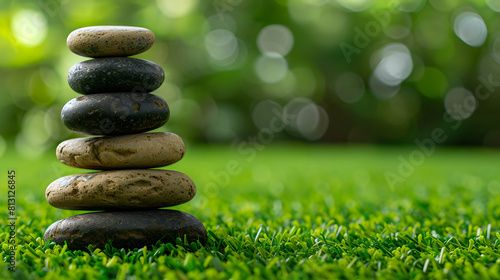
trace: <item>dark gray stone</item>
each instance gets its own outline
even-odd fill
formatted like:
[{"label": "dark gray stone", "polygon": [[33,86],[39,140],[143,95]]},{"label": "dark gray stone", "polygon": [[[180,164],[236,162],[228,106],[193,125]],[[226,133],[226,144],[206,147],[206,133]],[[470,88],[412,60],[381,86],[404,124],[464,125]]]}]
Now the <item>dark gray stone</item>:
[{"label": "dark gray stone", "polygon": [[119,248],[140,248],[153,245],[160,240],[164,243],[174,243],[177,236],[183,240],[185,235],[189,243],[199,240],[202,245],[206,244],[207,238],[207,233],[205,228],[201,222],[195,217],[187,213],[179,211],[159,209],[159,210],[144,211],[100,212],[89,213],[73,216],[56,222],[49,226],[44,235],[44,241],[51,240],[58,244],[63,245],[66,240],[69,249],[74,250],[85,250],[88,245],[103,249],[110,239],[114,247]]},{"label": "dark gray stone", "polygon": [[75,132],[88,135],[118,135],[139,133],[148,131],[159,127],[166,123],[169,117],[169,109],[166,101],[157,95],[146,93],[105,93],[88,95],[75,98],[66,103],[61,112],[61,118],[64,125],[69,129]]},{"label": "dark gray stone", "polygon": [[150,92],[156,90],[163,83],[165,75],[163,69],[158,65],[148,60],[124,57],[108,57],[106,58],[98,58],[80,62],[71,67],[68,74],[68,82],[71,88],[75,91],[82,94],[106,93],[125,92]]}]

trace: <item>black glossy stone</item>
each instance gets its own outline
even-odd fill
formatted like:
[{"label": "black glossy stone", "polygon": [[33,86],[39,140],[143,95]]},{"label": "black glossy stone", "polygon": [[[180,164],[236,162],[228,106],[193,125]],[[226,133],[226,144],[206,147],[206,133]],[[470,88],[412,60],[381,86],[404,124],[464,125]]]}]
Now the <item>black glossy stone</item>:
[{"label": "black glossy stone", "polygon": [[199,240],[202,245],[206,244],[207,238],[207,233],[205,228],[201,222],[195,217],[187,213],[179,211],[159,209],[160,210],[142,211],[98,212],[82,214],[70,217],[56,222],[49,226],[44,235],[45,242],[49,239],[62,246],[66,240],[69,249],[74,250],[85,250],[88,245],[103,249],[110,239],[114,248],[140,248],[153,245],[160,241],[164,243],[174,243],[177,237],[184,239],[184,235],[189,243]]},{"label": "black glossy stone", "polygon": [[98,58],[80,62],[71,67],[68,74],[68,82],[71,88],[75,91],[82,94],[104,93],[123,92],[150,92],[155,90],[163,83],[165,75],[163,69],[157,64],[147,60],[125,57],[108,57],[106,58]]},{"label": "black glossy stone", "polygon": [[146,93],[105,93],[88,95],[75,98],[66,103],[61,112],[61,118],[64,125],[71,130],[78,133],[90,135],[116,135],[131,134],[149,131],[159,127],[166,123],[169,117],[169,108],[165,100],[157,95]]}]

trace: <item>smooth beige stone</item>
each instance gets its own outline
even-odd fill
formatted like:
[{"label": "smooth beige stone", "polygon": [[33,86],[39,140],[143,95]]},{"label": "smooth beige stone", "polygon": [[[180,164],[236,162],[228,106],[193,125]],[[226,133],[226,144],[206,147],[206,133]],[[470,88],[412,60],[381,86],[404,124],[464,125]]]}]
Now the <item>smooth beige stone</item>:
[{"label": "smooth beige stone", "polygon": [[129,26],[91,26],[75,30],[68,35],[67,42],[68,48],[74,53],[82,56],[98,58],[98,57],[127,56],[138,54],[147,50],[153,45],[155,38],[153,32],[146,28]]},{"label": "smooth beige stone", "polygon": [[115,169],[144,168],[151,168],[165,166],[177,162],[184,156],[185,150],[185,146],[183,140],[177,134],[166,132],[158,132],[156,133],[147,133],[116,136],[78,138],[67,140],[59,144],[56,150],[57,158],[63,163],[70,166],[81,168],[102,170]]},{"label": "smooth beige stone", "polygon": [[158,208],[179,205],[192,199],[196,193],[196,187],[192,180],[186,175],[180,172],[165,170],[135,169],[133,170],[117,170],[65,176],[51,183],[46,190],[46,200],[54,207],[62,209],[79,210],[125,210]]}]

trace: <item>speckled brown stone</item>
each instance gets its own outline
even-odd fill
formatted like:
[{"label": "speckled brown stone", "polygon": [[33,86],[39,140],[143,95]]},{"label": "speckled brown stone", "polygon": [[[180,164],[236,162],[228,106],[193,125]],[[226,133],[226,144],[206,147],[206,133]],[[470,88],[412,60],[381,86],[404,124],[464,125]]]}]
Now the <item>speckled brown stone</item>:
[{"label": "speckled brown stone", "polygon": [[149,49],[153,44],[155,40],[154,34],[150,30],[141,27],[121,26],[93,26],[77,29],[69,34],[67,40],[67,47],[74,53],[82,56],[91,57],[129,56],[141,53]]},{"label": "speckled brown stone", "polygon": [[60,178],[50,184],[47,188],[45,194],[48,203],[57,208],[75,210],[122,210],[149,209],[179,205],[192,199],[196,193],[196,188],[193,182],[187,175],[176,171],[148,169],[133,169],[129,170],[117,170],[71,175]]},{"label": "speckled brown stone", "polygon": [[107,93],[86,95],[73,99],[66,103],[61,112],[61,119],[64,125],[69,129],[78,133],[90,135],[119,135],[145,132],[159,127],[166,123],[169,117],[170,112],[167,104],[165,100],[157,95],[146,93]]},{"label": "speckled brown stone", "polygon": [[113,212],[94,213],[90,213],[73,216],[56,222],[49,226],[44,235],[44,241],[51,240],[60,245],[64,245],[65,240],[70,250],[85,250],[88,245],[103,249],[110,239],[112,243],[113,247],[131,249],[154,245],[158,241],[175,244],[175,239],[178,237],[184,240],[184,235],[189,243],[199,241],[202,245],[206,244],[207,238],[207,232],[203,225],[196,217],[184,212],[172,210],[153,210],[149,211]]},{"label": "speckled brown stone", "polygon": [[81,168],[102,170],[115,169],[146,168],[162,167],[177,162],[184,156],[185,150],[185,146],[183,140],[177,134],[166,132],[159,132],[155,133],[146,133],[117,136],[79,138],[67,140],[59,144],[56,150],[57,158],[63,163],[70,166]]},{"label": "speckled brown stone", "polygon": [[68,73],[68,85],[75,91],[82,94],[106,93],[121,92],[150,92],[156,90],[163,83],[165,75],[163,69],[155,63],[144,59],[140,59],[125,57],[108,57],[104,58],[99,58],[83,61],[76,64],[71,67]]}]

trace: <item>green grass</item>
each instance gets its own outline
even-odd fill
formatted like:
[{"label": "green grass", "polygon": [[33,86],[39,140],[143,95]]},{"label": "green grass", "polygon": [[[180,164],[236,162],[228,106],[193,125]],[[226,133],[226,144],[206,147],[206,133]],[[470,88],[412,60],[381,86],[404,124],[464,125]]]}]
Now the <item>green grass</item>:
[{"label": "green grass", "polygon": [[[16,273],[10,273],[5,265],[0,266],[0,278],[33,279],[248,279],[304,279],[308,278],[377,279],[500,279],[500,273],[500,206],[500,151],[476,149],[439,148],[398,185],[390,188],[385,178],[385,171],[397,172],[400,155],[407,159],[413,147],[399,148],[298,145],[270,145],[255,154],[241,154],[237,150],[222,147],[200,146],[189,147],[184,159],[169,168],[188,174],[198,186],[198,194],[191,202],[174,208],[196,215],[209,231],[208,245],[186,244],[179,239],[176,244],[164,244],[127,251],[109,247],[104,250],[70,251],[61,246],[43,242],[43,233],[52,222],[82,212],[54,209],[44,201],[44,190],[49,183],[59,177],[85,171],[61,165],[52,153],[38,159],[25,159],[9,153],[2,158],[2,190],[6,193],[7,169],[17,170],[17,226]],[[5,246],[8,239],[6,199],[2,199],[1,256],[4,261],[11,251]],[[215,184],[212,173],[226,172],[228,163],[233,175],[229,176],[227,185]]]}]

